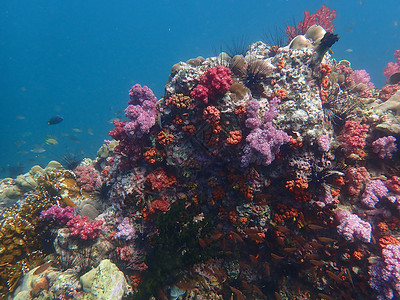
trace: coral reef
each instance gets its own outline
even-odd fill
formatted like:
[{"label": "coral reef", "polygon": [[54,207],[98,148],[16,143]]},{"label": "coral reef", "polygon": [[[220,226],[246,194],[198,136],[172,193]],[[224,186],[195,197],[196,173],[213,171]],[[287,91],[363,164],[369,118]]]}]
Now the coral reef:
[{"label": "coral reef", "polygon": [[[332,33],[336,12],[323,5],[315,14],[305,13],[304,21],[286,30],[291,43],[285,47],[257,42],[250,45],[245,53],[231,57],[225,53],[209,58],[199,57],[173,65],[162,99],[157,99],[148,87],[135,84],[129,92],[128,106],[125,111],[126,121],[114,121],[115,128],[108,133],[115,141],[105,141],[94,160],[84,159],[74,171],[68,171],[53,162],[53,168],[32,170],[18,179],[4,179],[0,186],[2,197],[20,199],[14,207],[5,210],[0,231],[0,292],[3,297],[16,289],[19,279],[23,277],[14,296],[38,298],[83,299],[108,298],[155,299],[389,299],[400,296],[399,282],[400,188],[399,155],[396,142],[400,133],[399,92],[376,90],[366,70],[353,70],[349,61],[336,61],[328,50],[339,38]],[[50,261],[45,262],[44,255],[51,255]],[[389,95],[386,102],[380,95]]]}]

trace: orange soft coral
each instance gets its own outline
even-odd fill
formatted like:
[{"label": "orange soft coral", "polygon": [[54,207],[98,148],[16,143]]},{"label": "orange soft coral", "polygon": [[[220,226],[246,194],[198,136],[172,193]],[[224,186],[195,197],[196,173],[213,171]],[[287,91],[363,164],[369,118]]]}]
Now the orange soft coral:
[{"label": "orange soft coral", "polygon": [[160,131],[157,137],[158,142],[162,145],[166,146],[170,144],[173,141],[174,137],[174,136],[165,129],[164,129]]},{"label": "orange soft coral", "polygon": [[301,202],[305,202],[311,199],[311,193],[307,190],[308,188],[308,184],[306,180],[301,178],[296,178],[298,179],[294,180],[287,181],[285,186],[289,191],[293,192],[296,200]]},{"label": "orange soft coral", "polygon": [[230,131],[229,133],[229,137],[227,139],[227,143],[231,145],[235,145],[241,142],[242,138],[242,134],[241,131],[237,130],[233,131]]},{"label": "orange soft coral", "polygon": [[180,109],[185,109],[189,108],[193,101],[193,99],[188,96],[184,96],[183,94],[174,94],[166,100],[166,105],[174,107]]}]

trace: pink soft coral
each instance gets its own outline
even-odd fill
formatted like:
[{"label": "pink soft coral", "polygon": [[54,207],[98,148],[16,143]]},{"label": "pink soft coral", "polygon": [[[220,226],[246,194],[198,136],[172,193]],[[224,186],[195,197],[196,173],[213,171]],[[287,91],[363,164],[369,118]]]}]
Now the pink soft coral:
[{"label": "pink soft coral", "polygon": [[368,88],[372,89],[375,87],[371,80],[369,73],[365,70],[354,70],[351,76],[354,81],[355,84],[360,84],[360,83],[364,84],[368,86]]},{"label": "pink soft coral", "polygon": [[361,151],[365,146],[365,140],[369,127],[369,126],[365,124],[361,124],[357,121],[349,120],[345,122],[344,129],[343,133],[338,137],[339,141],[342,143],[342,147],[344,151],[348,156],[353,153],[357,153],[360,149]]},{"label": "pink soft coral", "polygon": [[388,80],[388,76],[389,78],[393,73],[397,73],[400,72],[400,49],[395,51],[394,56],[396,59],[396,61],[394,62],[388,62],[388,63],[384,70],[384,74],[387,78],[386,81]]},{"label": "pink soft coral", "polygon": [[67,225],[70,231],[71,236],[77,236],[84,240],[94,240],[99,234],[100,233],[103,222],[100,220],[92,222],[88,222],[88,217],[84,215],[80,217],[76,216],[67,223]]},{"label": "pink soft coral", "polygon": [[64,225],[75,216],[75,211],[73,207],[69,206],[63,208],[59,206],[55,205],[46,210],[43,210],[40,215],[40,218],[49,221],[55,221],[62,225]]},{"label": "pink soft coral", "polygon": [[85,166],[81,165],[76,168],[74,172],[77,177],[77,181],[78,185],[82,187],[85,191],[90,192],[100,188],[101,184],[101,180],[99,172],[93,167],[91,166]]}]

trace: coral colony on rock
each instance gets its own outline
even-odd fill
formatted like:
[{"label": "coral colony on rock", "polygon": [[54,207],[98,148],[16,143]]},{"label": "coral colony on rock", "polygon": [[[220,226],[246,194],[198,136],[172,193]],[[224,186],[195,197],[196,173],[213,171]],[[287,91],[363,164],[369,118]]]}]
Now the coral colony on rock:
[{"label": "coral colony on rock", "polygon": [[[199,57],[174,64],[162,98],[157,100],[150,88],[136,84],[130,90],[125,122],[114,121],[115,128],[108,133],[114,141],[105,141],[94,160],[85,159],[72,171],[53,161],[44,169],[36,165],[28,173],[1,181],[1,198],[16,203],[10,208],[4,208],[0,232],[0,292],[3,299],[330,299],[391,299],[400,297],[400,178],[397,139],[400,133],[400,84],[390,84],[376,90],[365,70],[353,70],[349,61],[336,61],[329,49],[338,39],[332,23],[337,13],[324,5],[314,15],[307,12],[297,28],[288,27],[289,44],[284,47],[257,42],[250,45],[245,55],[229,56],[225,53],[207,59]],[[390,76],[399,68],[398,62],[388,64],[384,74]]]}]

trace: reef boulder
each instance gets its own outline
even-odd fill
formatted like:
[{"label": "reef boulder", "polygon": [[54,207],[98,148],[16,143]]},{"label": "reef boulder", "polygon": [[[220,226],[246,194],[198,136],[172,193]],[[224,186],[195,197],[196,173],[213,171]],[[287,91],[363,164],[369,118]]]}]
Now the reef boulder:
[{"label": "reef boulder", "polygon": [[85,294],[84,299],[122,299],[123,296],[127,294],[128,290],[128,285],[125,278],[123,273],[119,270],[117,266],[107,259],[100,262],[99,266],[85,274],[80,278],[83,288],[87,293]]}]

